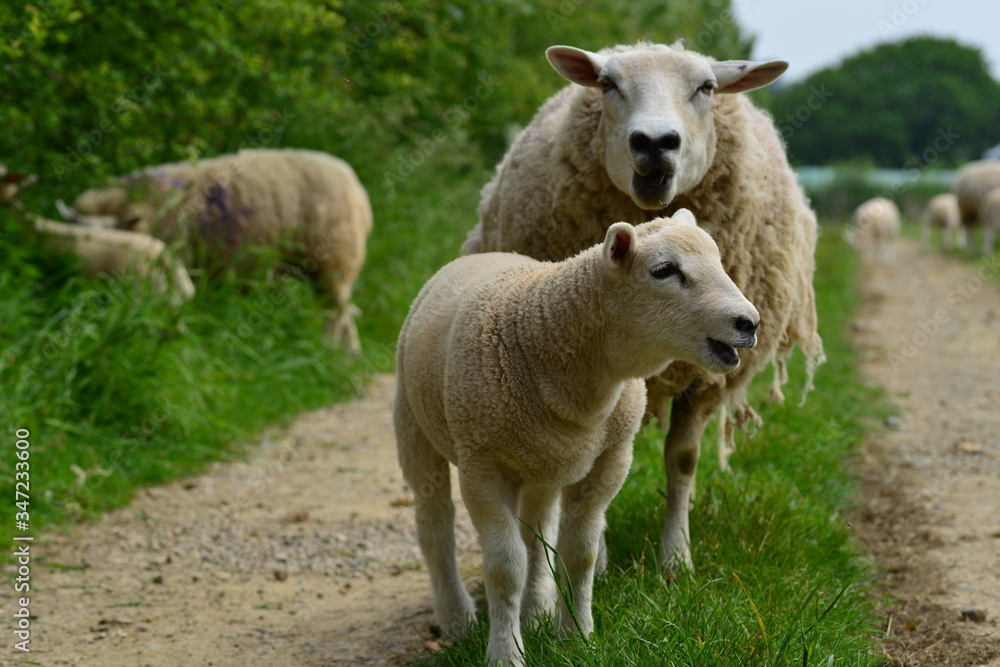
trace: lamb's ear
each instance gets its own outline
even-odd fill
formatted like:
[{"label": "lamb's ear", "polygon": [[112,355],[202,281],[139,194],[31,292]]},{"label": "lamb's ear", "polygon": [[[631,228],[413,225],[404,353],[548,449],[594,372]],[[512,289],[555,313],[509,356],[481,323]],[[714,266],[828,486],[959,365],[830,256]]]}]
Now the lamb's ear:
[{"label": "lamb's ear", "polygon": [[689,210],[685,208],[682,208],[675,211],[671,217],[675,222],[687,225],[697,226],[697,222],[693,213]]},{"label": "lamb's ear", "polygon": [[787,70],[788,62],[779,60],[759,62],[736,60],[713,62],[712,67],[718,83],[717,93],[738,93],[762,87],[771,83]]},{"label": "lamb's ear", "polygon": [[635,229],[631,224],[624,222],[618,222],[610,226],[606,234],[603,249],[603,258],[605,266],[610,269],[621,269],[630,265],[635,256],[638,240]]},{"label": "lamb's ear", "polygon": [[554,69],[569,81],[585,86],[594,87],[600,86],[597,80],[607,61],[606,57],[574,47],[557,45],[549,47],[546,51],[546,57]]}]

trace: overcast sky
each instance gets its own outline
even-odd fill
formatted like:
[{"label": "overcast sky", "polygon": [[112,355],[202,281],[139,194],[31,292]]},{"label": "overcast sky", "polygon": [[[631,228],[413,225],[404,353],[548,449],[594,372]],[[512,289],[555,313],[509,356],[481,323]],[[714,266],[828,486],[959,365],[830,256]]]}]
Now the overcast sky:
[{"label": "overcast sky", "polygon": [[1000,80],[1000,0],[731,0],[741,25],[756,37],[753,59],[784,59],[791,64],[785,77],[790,81],[800,79],[817,70],[836,63],[846,56],[884,41],[895,41],[907,36],[927,34],[955,39],[964,44],[979,48],[986,58],[994,78]]}]

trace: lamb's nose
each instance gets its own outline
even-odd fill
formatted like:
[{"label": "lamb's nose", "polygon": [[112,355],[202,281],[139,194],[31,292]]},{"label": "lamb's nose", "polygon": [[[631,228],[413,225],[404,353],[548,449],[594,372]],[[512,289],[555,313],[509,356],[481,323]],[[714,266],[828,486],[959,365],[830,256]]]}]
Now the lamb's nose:
[{"label": "lamb's nose", "polygon": [[735,323],[735,328],[741,333],[749,335],[753,335],[755,332],[759,324],[759,320],[755,322],[748,318],[744,317],[738,317]]},{"label": "lamb's nose", "polygon": [[629,138],[629,145],[634,154],[649,155],[653,155],[663,151],[675,150],[679,148],[681,143],[680,135],[674,131],[669,132],[653,137],[641,131],[637,130],[630,133]]}]

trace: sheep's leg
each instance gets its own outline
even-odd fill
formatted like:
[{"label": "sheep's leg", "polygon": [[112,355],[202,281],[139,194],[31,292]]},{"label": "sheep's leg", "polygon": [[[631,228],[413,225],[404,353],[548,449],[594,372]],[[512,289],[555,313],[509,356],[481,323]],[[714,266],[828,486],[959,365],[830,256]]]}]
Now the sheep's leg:
[{"label": "sheep's leg", "polygon": [[690,550],[689,511],[700,449],[700,441],[707,423],[721,403],[721,398],[717,389],[713,388],[691,398],[681,395],[674,398],[670,418],[670,427],[665,440],[664,454],[667,482],[667,508],[659,555],[661,565],[671,568],[685,567],[694,568]]},{"label": "sheep's leg", "polygon": [[520,608],[528,572],[528,557],[526,548],[521,538],[517,519],[519,490],[513,482],[496,473],[487,470],[471,472],[459,467],[459,478],[463,499],[478,533],[483,553],[483,576],[489,610],[490,629],[487,650],[487,663],[492,666],[497,664],[523,666],[523,645],[520,627]]},{"label": "sheep's leg", "polygon": [[313,278],[315,291],[326,307],[331,309],[326,325],[326,333],[349,354],[356,355],[361,353],[360,340],[355,321],[359,311],[351,302],[354,279],[357,275],[344,275],[341,271],[322,269]]},{"label": "sheep's leg", "polygon": [[440,624],[450,633],[460,637],[475,618],[475,605],[461,580],[457,563],[454,530],[455,510],[451,495],[451,483],[449,464],[434,448],[418,426],[405,400],[398,391],[394,410],[398,447],[399,461],[406,481],[414,492],[417,535],[419,544],[430,573],[436,616]]},{"label": "sheep's leg", "polygon": [[526,623],[545,613],[555,613],[556,589],[555,580],[549,564],[555,558],[554,554],[547,556],[544,544],[534,534],[539,533],[548,545],[555,545],[559,530],[559,488],[550,486],[533,486],[525,488],[522,492],[520,533],[528,552],[528,578],[522,601],[521,616],[522,623]]},{"label": "sheep's leg", "polygon": [[605,512],[626,479],[632,459],[632,443],[630,437],[627,442],[611,447],[597,459],[592,469],[583,480],[566,488],[563,495],[564,516],[558,542],[558,551],[564,566],[568,587],[561,600],[561,632],[566,633],[579,632],[586,637],[593,631],[592,598],[594,575],[605,524]]},{"label": "sheep's leg", "polygon": [[993,253],[996,234],[996,230],[987,224],[983,229],[983,256],[989,258]]}]

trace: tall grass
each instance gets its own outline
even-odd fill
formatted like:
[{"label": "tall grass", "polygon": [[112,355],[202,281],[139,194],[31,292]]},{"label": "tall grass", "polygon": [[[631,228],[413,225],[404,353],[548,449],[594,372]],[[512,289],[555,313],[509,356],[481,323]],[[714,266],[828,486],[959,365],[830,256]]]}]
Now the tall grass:
[{"label": "tall grass", "polygon": [[[595,633],[589,641],[553,639],[547,623],[525,635],[529,665],[881,665],[871,594],[873,569],[853,545],[845,513],[855,501],[855,481],[847,465],[870,417],[881,416],[886,409],[877,392],[862,384],[844,332],[858,301],[853,286],[856,273],[854,254],[837,233],[825,233],[820,241],[816,284],[822,331],[829,360],[819,371],[815,388],[802,408],[797,405],[804,381],[799,358],[783,404],[767,403],[767,378],[758,378],[751,393],[766,424],[750,438],[743,438],[731,460],[733,473],[720,472],[713,448],[706,446],[699,464],[698,490],[692,511],[692,548],[696,571],[679,574],[670,584],[657,563],[657,550],[665,507],[661,431],[647,427],[636,439],[635,461],[628,480],[608,512],[609,571],[597,583],[594,599]],[[477,665],[484,653],[488,628],[484,614],[470,636],[416,665]],[[704,443],[715,443],[715,434],[710,428]]]}]

